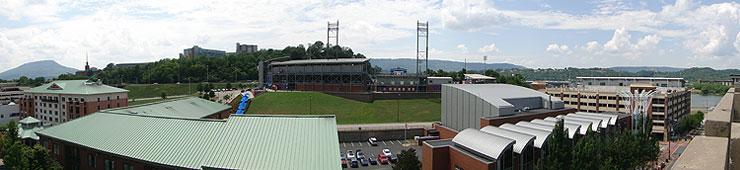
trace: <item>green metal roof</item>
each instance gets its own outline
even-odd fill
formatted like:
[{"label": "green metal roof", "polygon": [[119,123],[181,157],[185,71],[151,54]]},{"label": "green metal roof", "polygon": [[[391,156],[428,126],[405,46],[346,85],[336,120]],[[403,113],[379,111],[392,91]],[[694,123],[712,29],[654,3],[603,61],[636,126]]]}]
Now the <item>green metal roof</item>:
[{"label": "green metal roof", "polygon": [[202,169],[206,167],[230,169],[303,169],[340,170],[339,147],[335,116],[276,116],[254,115],[232,115],[226,120],[178,118],[100,112],[86,116],[37,132],[41,136],[46,136],[77,144],[86,147],[134,159],[146,161],[175,168]]},{"label": "green metal roof", "polygon": [[41,121],[33,117],[29,117],[31,116],[27,117],[19,121],[20,124],[25,124],[40,123]]},{"label": "green metal roof", "polygon": [[128,114],[132,114],[155,115],[169,117],[192,118],[203,118],[208,116],[232,108],[230,106],[195,97],[189,97],[187,98],[183,98],[150,103],[110,109],[99,111],[102,112],[106,112]]},{"label": "green metal roof", "polygon": [[[94,82],[87,82],[87,80],[59,80],[26,90],[23,92],[34,93],[43,93],[66,94],[84,94],[82,95],[99,94],[116,93],[123,92],[128,92],[128,90],[123,89],[110,86],[102,84],[98,85]],[[55,88],[49,88],[53,86]]]}]

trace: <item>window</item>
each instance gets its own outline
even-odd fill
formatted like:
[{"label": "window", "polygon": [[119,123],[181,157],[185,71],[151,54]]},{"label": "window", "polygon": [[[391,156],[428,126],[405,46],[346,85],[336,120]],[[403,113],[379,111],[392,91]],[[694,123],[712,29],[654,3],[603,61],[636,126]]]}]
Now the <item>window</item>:
[{"label": "window", "polygon": [[465,170],[457,165],[454,165],[455,170]]},{"label": "window", "polygon": [[88,154],[88,166],[94,168],[96,167],[96,163],[95,156],[92,154]]},{"label": "window", "polygon": [[97,98],[97,102],[100,102],[100,98]]},{"label": "window", "polygon": [[592,82],[589,82],[586,84],[591,85],[592,85]]},{"label": "window", "polygon": [[600,82],[600,86],[605,86],[607,84],[604,82]]},{"label": "window", "polygon": [[667,84],[661,84],[661,87],[667,87]]},{"label": "window", "polygon": [[65,98],[63,97],[61,99],[63,103],[65,100]]},{"label": "window", "polygon": [[48,149],[48,141],[44,140],[43,142],[42,140],[42,146],[46,149]]},{"label": "window", "polygon": [[120,107],[120,103],[117,103],[117,107]]},{"label": "window", "polygon": [[98,110],[100,110],[100,106],[98,104],[97,109]]},{"label": "window", "polygon": [[134,167],[131,165],[124,163],[123,165],[123,169],[126,170],[134,170]]},{"label": "window", "polygon": [[107,100],[110,101],[110,97],[107,97]]},{"label": "window", "polygon": [[59,154],[59,149],[58,144],[54,143],[53,145],[53,149],[52,149],[54,154]]},{"label": "window", "polygon": [[104,160],[104,164],[105,164],[104,166],[105,170],[114,170],[115,168],[115,162],[113,160],[105,159]]},{"label": "window", "polygon": [[120,98],[120,96],[117,96],[117,100],[121,99]]}]

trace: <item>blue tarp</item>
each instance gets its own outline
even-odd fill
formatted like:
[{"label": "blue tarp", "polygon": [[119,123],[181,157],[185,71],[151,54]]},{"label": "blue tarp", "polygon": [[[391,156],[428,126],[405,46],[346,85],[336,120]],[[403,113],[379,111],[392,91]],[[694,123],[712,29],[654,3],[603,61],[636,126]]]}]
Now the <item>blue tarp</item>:
[{"label": "blue tarp", "polygon": [[244,114],[244,110],[239,110],[235,113],[238,114]]},{"label": "blue tarp", "polygon": [[238,110],[242,110],[246,108],[246,103],[241,103],[238,108]]},{"label": "blue tarp", "polygon": [[248,98],[246,97],[242,97],[241,102],[249,101],[248,100]]}]

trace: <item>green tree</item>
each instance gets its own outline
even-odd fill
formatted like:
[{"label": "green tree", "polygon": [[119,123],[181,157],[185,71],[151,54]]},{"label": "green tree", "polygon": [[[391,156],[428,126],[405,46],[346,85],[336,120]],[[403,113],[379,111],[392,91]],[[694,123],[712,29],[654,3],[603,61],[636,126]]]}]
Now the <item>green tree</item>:
[{"label": "green tree", "polygon": [[224,95],[223,98],[224,101],[228,100],[230,97],[229,95]]},{"label": "green tree", "polygon": [[564,128],[564,121],[560,119],[556,124],[551,134],[550,139],[546,143],[547,146],[546,151],[546,156],[540,160],[542,170],[559,170],[570,169],[571,155],[571,144],[568,138]]},{"label": "green tree", "polygon": [[35,145],[32,149],[28,149],[30,150],[30,152],[28,156],[30,156],[29,163],[30,161],[30,168],[28,169],[37,170],[60,170],[63,168],[62,167],[57,161],[52,159],[49,155],[49,151],[43,147],[39,145]]},{"label": "green tree", "polygon": [[212,91],[211,90],[208,94],[209,98],[212,98],[216,96],[214,92]]},{"label": "green tree", "polygon": [[29,159],[27,155],[28,150],[26,146],[21,143],[21,141],[16,141],[13,143],[6,143],[6,150],[5,154],[3,158],[3,162],[5,165],[4,169],[5,168],[13,170],[21,170],[28,169],[29,163]]},{"label": "green tree", "polygon": [[604,161],[602,157],[603,152],[602,151],[603,146],[601,141],[598,140],[594,133],[590,133],[579,140],[573,149],[572,154],[573,158],[572,161],[572,168],[578,170],[593,170],[600,169]]},{"label": "green tree", "polygon": [[231,89],[232,88],[232,84],[229,82],[228,81],[225,87],[227,89]]},{"label": "green tree", "polygon": [[166,93],[163,91],[161,93],[161,97],[162,99],[166,99],[167,97]]},{"label": "green tree", "polygon": [[204,87],[203,83],[198,83],[197,87],[196,88],[198,92],[203,92],[204,91]]},{"label": "green tree", "polygon": [[409,150],[402,150],[400,154],[398,156],[398,163],[394,164],[392,167],[393,170],[420,170],[421,168],[421,163],[416,155],[415,149],[411,148],[407,149]]}]

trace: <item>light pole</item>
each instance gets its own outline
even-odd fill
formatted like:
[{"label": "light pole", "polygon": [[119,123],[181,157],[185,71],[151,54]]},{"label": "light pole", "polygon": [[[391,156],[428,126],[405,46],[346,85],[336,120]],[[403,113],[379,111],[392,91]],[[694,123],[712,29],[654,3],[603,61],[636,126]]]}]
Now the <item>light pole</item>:
[{"label": "light pole", "polygon": [[397,100],[397,122],[400,122],[400,98],[401,94],[399,92]]},{"label": "light pole", "polygon": [[309,94],[309,113],[311,116],[312,112],[312,94]]}]

